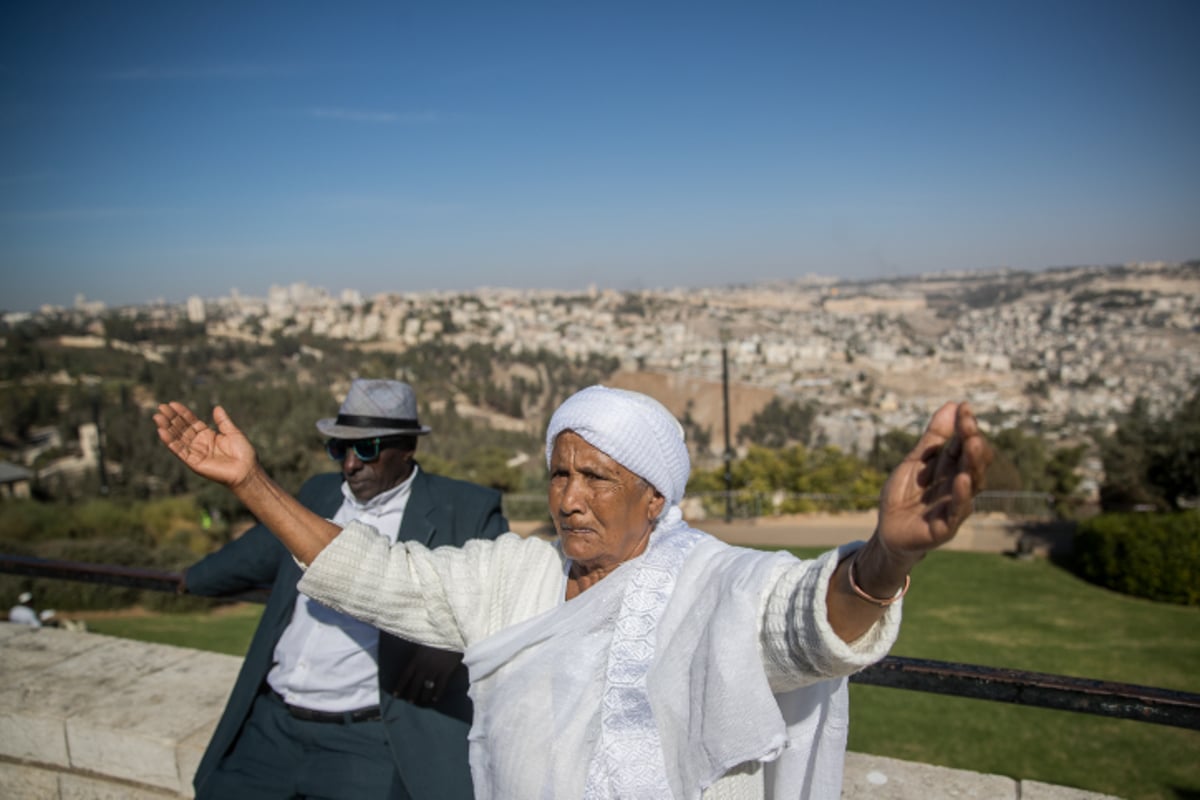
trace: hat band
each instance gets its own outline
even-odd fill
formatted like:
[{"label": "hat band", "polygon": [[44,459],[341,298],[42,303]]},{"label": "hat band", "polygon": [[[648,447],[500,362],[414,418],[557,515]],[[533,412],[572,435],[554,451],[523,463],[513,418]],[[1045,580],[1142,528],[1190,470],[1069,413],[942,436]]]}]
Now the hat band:
[{"label": "hat band", "polygon": [[335,424],[348,427],[377,428],[420,429],[418,419],[403,419],[357,415],[339,414]]}]

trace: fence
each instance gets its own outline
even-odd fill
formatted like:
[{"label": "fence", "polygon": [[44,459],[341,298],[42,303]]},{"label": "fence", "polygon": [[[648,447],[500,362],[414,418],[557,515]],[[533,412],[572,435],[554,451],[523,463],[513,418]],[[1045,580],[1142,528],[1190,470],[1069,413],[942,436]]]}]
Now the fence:
[{"label": "fence", "polygon": [[[852,676],[851,682],[1091,714],[1200,730],[1200,695],[1151,687],[967,664],[890,656]],[[175,593],[179,580],[177,573],[100,564],[58,561],[0,554],[0,572],[42,578],[62,579]],[[265,601],[265,593],[248,593],[229,600]]]}]

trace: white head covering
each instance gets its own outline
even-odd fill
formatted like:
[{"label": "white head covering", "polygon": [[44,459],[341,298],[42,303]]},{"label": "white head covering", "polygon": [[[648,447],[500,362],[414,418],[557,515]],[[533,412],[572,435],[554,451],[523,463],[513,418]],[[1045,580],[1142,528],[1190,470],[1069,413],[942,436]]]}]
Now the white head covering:
[{"label": "white head covering", "polygon": [[546,435],[546,459],[548,467],[556,438],[562,431],[570,430],[629,470],[648,482],[665,498],[664,513],[674,510],[673,519],[679,519],[678,505],[683,497],[690,471],[690,462],[681,423],[660,403],[645,394],[595,385],[578,392],[562,403],[551,418]]}]

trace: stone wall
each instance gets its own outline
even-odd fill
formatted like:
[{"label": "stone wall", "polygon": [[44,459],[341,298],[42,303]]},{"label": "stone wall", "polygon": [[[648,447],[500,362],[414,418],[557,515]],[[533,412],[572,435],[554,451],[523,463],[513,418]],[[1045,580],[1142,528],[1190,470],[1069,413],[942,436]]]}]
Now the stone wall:
[{"label": "stone wall", "polygon": [[191,779],[240,667],[240,658],[182,648],[51,628],[35,629],[3,622],[0,629],[0,796],[7,798],[192,797]]},{"label": "stone wall", "polygon": [[[10,800],[153,800],[192,798],[191,779],[235,680],[241,661],[236,657],[51,628],[35,629],[3,622],[0,631],[0,797]],[[1068,788],[853,753],[847,759],[843,800],[940,800],[944,798],[986,798],[990,800],[1098,800],[1104,796]]]}]

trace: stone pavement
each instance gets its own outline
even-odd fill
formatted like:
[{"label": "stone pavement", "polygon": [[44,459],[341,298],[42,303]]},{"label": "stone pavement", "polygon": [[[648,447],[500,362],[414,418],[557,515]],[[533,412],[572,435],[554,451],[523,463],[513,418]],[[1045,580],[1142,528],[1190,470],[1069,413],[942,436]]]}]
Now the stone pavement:
[{"label": "stone pavement", "polygon": [[[0,795],[7,800],[157,800],[192,797],[191,779],[241,665],[238,657],[58,629],[34,629],[0,622]],[[1067,788],[855,753],[848,754],[843,796],[844,800],[950,800],[958,797],[985,800],[1100,800],[1106,796]]]}]

